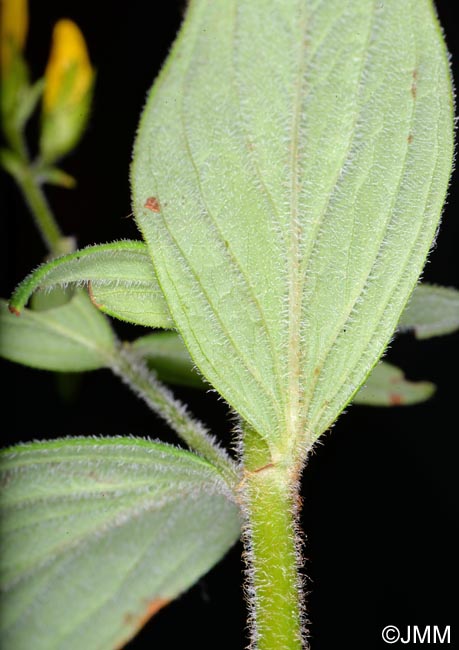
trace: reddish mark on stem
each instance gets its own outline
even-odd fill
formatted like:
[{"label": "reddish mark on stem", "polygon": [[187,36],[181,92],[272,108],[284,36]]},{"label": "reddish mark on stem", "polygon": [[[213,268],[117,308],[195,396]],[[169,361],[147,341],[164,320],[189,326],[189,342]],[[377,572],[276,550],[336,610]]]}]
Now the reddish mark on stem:
[{"label": "reddish mark on stem", "polygon": [[145,203],[144,207],[149,210],[156,213],[159,213],[161,208],[158,199],[155,197],[148,197]]},{"label": "reddish mark on stem", "polygon": [[394,406],[398,406],[403,404],[404,402],[403,398],[398,394],[392,392],[389,396],[389,401],[390,405]]},{"label": "reddish mark on stem", "polygon": [[249,472],[253,474],[258,473],[259,473],[267,469],[274,467],[276,465],[272,462],[270,462],[265,465]]},{"label": "reddish mark on stem", "polygon": [[15,307],[13,305],[9,304],[8,307],[9,312],[13,314],[18,317],[19,315],[20,317],[20,310],[19,310]]},{"label": "reddish mark on stem", "polygon": [[270,462],[266,464],[253,470],[249,470],[245,469],[243,471],[243,476],[236,489],[236,493],[239,494],[242,490],[246,482],[249,477],[262,472],[271,468],[275,467],[276,464],[274,462]]}]

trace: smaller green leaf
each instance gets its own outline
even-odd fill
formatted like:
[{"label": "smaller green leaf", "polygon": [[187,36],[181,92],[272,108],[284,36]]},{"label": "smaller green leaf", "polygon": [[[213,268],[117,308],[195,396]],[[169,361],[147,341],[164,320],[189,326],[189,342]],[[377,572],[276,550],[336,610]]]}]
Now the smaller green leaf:
[{"label": "smaller green leaf", "polygon": [[107,358],[113,353],[115,344],[113,333],[104,316],[94,309],[85,293],[77,292],[70,302],[58,307],[44,311],[24,310],[19,318],[8,311],[8,305],[4,300],[0,300],[0,356],[12,361],[36,368],[57,371],[78,371],[93,370],[107,365]]},{"label": "smaller green leaf", "polygon": [[77,183],[76,179],[72,176],[64,171],[56,167],[48,167],[43,169],[39,170],[37,176],[40,183],[44,183],[57,186],[62,187],[66,189],[72,189],[76,187]]},{"label": "smaller green leaf", "polygon": [[420,284],[415,289],[408,304],[399,321],[399,330],[414,330],[415,337],[420,339],[449,334],[459,329],[459,291],[453,288],[424,284]]},{"label": "smaller green leaf", "polygon": [[131,438],[74,438],[16,446],[0,453],[1,507],[1,533],[0,575],[1,581],[0,635],[2,647],[18,650],[111,650],[122,647],[157,610],[191,586],[219,560],[236,541],[240,533],[239,511],[230,488],[212,465],[195,454],[156,442]]},{"label": "smaller green leaf", "polygon": [[5,148],[0,148],[0,166],[6,171],[14,177],[18,177],[21,173],[23,164],[19,155],[13,151]]},{"label": "smaller green leaf", "polygon": [[195,368],[190,356],[180,336],[174,332],[156,332],[136,339],[130,346],[146,360],[150,368],[154,370],[160,380],[173,384],[203,389],[206,385]]},{"label": "smaller green leaf", "polygon": [[66,286],[71,283],[88,285],[92,302],[100,309],[112,316],[134,323],[154,327],[173,328],[173,323],[154,272],[146,246],[142,242],[130,241],[121,241],[103,245],[91,246],[58,258],[40,266],[25,279],[17,288],[10,302],[10,310],[18,314],[29,299],[32,293],[39,289],[48,289],[58,286]]},{"label": "smaller green leaf", "polygon": [[66,288],[56,287],[47,291],[39,291],[33,294],[30,301],[30,306],[33,311],[45,311],[63,306],[69,302],[75,294],[74,288]]},{"label": "smaller green leaf", "polygon": [[148,327],[161,328],[173,328],[173,322],[169,315],[167,307],[155,278],[151,284],[128,285],[124,281],[120,281],[104,284],[88,282],[89,294],[94,305],[108,315],[123,321]]},{"label": "smaller green leaf", "polygon": [[402,370],[395,366],[386,362],[382,362],[374,368],[368,377],[365,385],[355,396],[353,402],[355,404],[370,406],[398,406],[415,404],[429,399],[435,392],[435,385],[427,381],[413,382],[406,379]]},{"label": "smaller green leaf", "polygon": [[25,89],[21,98],[16,115],[16,123],[19,129],[23,129],[26,123],[29,119],[37,106],[38,103],[42,96],[45,83],[43,77]]}]

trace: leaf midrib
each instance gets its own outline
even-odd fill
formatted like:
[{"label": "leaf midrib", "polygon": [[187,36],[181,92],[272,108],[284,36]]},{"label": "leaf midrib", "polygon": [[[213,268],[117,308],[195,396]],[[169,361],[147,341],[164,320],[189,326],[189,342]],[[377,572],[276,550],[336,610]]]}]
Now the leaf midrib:
[{"label": "leaf midrib", "polygon": [[286,418],[287,440],[291,448],[296,446],[299,433],[298,429],[301,406],[301,390],[300,385],[302,357],[301,352],[302,288],[304,280],[301,276],[301,251],[302,229],[299,218],[300,144],[300,135],[302,108],[307,86],[305,79],[307,60],[306,52],[308,43],[306,38],[308,19],[306,10],[307,2],[302,2],[302,19],[300,27],[302,38],[299,50],[298,73],[293,94],[295,98],[291,129],[290,160],[291,170],[290,223],[290,242],[288,256],[290,265],[289,276],[288,319],[289,326],[288,341],[288,385]]}]

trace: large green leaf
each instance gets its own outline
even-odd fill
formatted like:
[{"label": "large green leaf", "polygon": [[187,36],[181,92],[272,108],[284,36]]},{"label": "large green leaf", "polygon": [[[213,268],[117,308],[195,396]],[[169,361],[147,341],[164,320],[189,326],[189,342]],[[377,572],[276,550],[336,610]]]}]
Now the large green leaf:
[{"label": "large green leaf", "polygon": [[76,438],[13,447],[1,453],[0,462],[2,488],[1,503],[1,585],[0,638],[2,647],[12,650],[113,650],[131,638],[151,614],[190,586],[219,560],[239,536],[239,514],[229,489],[213,466],[194,454],[155,442],[131,438],[92,439]]},{"label": "large green leaf", "polygon": [[421,339],[442,335],[449,334],[459,329],[459,291],[453,288],[424,284],[419,284],[413,293],[399,323],[399,329],[403,331],[413,328],[416,338]]},{"label": "large green leaf", "polygon": [[417,404],[430,398],[435,393],[435,385],[426,381],[420,381],[414,382],[406,379],[402,370],[395,366],[386,362],[382,362],[374,368],[368,377],[365,384],[354,397],[353,402],[355,404],[370,406],[397,406]]},{"label": "large green leaf", "polygon": [[168,61],[146,104],[135,147],[132,178],[135,217],[149,246],[157,276],[173,318],[197,366],[236,411],[278,451],[299,441],[309,443],[330,425],[358,389],[388,343],[423,266],[437,228],[451,169],[453,145],[453,102],[447,55],[431,1],[315,0],[229,0],[222,2],[191,0],[185,23]]},{"label": "large green leaf", "polygon": [[71,300],[64,305],[43,311],[24,309],[19,317],[10,313],[6,302],[0,299],[0,357],[35,368],[58,371],[81,371],[92,370],[106,366],[114,351],[115,343],[113,333],[105,317],[93,307],[87,295],[77,292]]},{"label": "large green leaf", "polygon": [[[141,337],[132,343],[132,348],[143,357],[157,374],[160,379],[170,383],[204,389],[207,386],[193,367],[193,363],[179,335],[174,332],[157,332]],[[394,406],[415,404],[429,399],[435,391],[435,387],[432,383],[425,381],[414,382],[406,379],[402,370],[392,364],[381,362],[373,368],[364,385],[354,396],[353,403],[357,405],[376,406]]]},{"label": "large green leaf", "polygon": [[130,241],[120,241],[107,244],[88,247],[58,258],[40,266],[25,279],[17,288],[10,302],[10,309],[15,312],[19,312],[27,302],[33,292],[37,290],[48,290],[57,286],[66,286],[70,284],[87,284],[92,301],[98,308],[112,316],[134,323],[152,327],[173,327],[166,303],[158,284],[146,247],[142,242]]}]

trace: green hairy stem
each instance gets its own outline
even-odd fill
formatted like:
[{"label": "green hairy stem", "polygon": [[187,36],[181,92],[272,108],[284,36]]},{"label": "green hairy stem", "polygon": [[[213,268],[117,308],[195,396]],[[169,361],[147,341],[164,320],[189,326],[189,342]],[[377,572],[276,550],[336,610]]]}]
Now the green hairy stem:
[{"label": "green hairy stem", "polygon": [[260,650],[300,650],[304,644],[302,588],[299,568],[301,555],[297,521],[299,498],[298,471],[284,458],[275,462],[263,440],[250,429],[245,430],[243,440],[244,476],[239,488],[242,507],[245,517],[244,538],[246,570],[248,581],[246,589],[251,627],[251,647]]},{"label": "green hairy stem", "polygon": [[64,237],[51,210],[44,193],[36,181],[30,170],[24,165],[20,173],[16,175],[16,180],[21,190],[43,240],[50,253],[56,256],[63,253],[62,244]]}]

